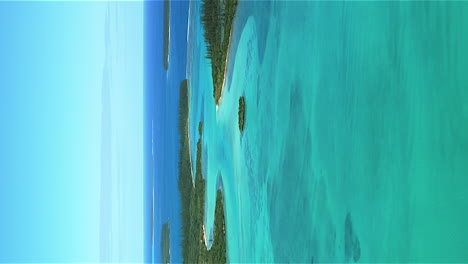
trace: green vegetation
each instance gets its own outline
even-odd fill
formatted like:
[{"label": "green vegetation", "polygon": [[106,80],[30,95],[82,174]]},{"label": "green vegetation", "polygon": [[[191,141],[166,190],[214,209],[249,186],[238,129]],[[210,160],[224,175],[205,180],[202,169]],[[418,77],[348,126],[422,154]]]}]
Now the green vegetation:
[{"label": "green vegetation", "polygon": [[196,172],[195,178],[192,177],[191,163],[189,149],[188,126],[188,89],[188,83],[186,79],[180,84],[179,107],[179,127],[180,139],[179,166],[179,188],[181,199],[182,237],[182,256],[185,263],[200,263],[204,262],[217,263],[226,263],[226,241],[224,207],[222,194],[221,190],[217,191],[214,230],[214,239],[210,250],[207,249],[204,239],[203,223],[205,210],[205,180],[202,174],[202,162],[201,158],[202,144],[202,133],[203,129],[202,122],[199,123],[199,129],[200,137],[197,143]]},{"label": "green vegetation", "polygon": [[239,105],[238,116],[239,130],[242,132],[244,128],[245,118],[245,100],[243,96],[242,95],[239,99]]},{"label": "green vegetation", "polygon": [[163,61],[164,69],[167,70],[169,65],[169,51],[170,31],[170,0],[164,0],[164,15],[163,36]]},{"label": "green vegetation", "polygon": [[162,263],[170,263],[170,223],[168,220],[167,222],[163,224],[161,234],[161,241],[162,259]]},{"label": "green vegetation", "polygon": [[216,105],[218,105],[221,97],[228,55],[233,22],[238,2],[238,0],[202,0],[203,2],[201,8],[201,19],[204,29],[204,35],[207,46],[207,58],[211,60],[212,70],[212,75],[214,91],[213,93]]}]

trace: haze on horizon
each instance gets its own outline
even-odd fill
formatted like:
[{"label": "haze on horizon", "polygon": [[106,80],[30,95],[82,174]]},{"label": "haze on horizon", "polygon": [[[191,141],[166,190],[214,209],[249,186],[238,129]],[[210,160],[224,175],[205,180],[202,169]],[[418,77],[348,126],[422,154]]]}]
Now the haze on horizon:
[{"label": "haze on horizon", "polygon": [[0,7],[0,58],[0,97],[5,101],[0,106],[0,118],[3,122],[0,138],[2,148],[0,172],[0,211],[3,217],[0,221],[0,249],[0,262],[78,262],[117,261],[134,262],[143,260],[143,168],[142,160],[143,86],[143,3],[70,2],[25,3],[1,2]]}]

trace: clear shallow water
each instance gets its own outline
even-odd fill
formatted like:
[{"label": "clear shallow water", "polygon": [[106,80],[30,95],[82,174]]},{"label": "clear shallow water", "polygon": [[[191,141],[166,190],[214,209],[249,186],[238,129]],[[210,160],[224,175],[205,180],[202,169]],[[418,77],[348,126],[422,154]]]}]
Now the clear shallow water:
[{"label": "clear shallow water", "polygon": [[[209,65],[206,59],[198,12],[189,14],[193,36],[189,45],[189,77],[192,87],[191,120],[204,120],[204,160],[207,182],[207,231],[212,229],[216,187],[220,176],[223,182],[227,221],[229,260],[236,262],[273,261],[312,262],[345,261],[357,258],[362,262],[419,261],[430,262],[468,261],[468,147],[468,16],[468,4],[460,2],[378,2],[329,3],[325,2],[239,2],[229,65],[229,77],[219,109],[214,106]],[[237,123],[237,100],[243,94],[246,99],[246,126],[243,134],[239,133]],[[191,136],[196,137],[197,122],[191,122]],[[192,11],[199,8],[200,3],[191,3]]]}]

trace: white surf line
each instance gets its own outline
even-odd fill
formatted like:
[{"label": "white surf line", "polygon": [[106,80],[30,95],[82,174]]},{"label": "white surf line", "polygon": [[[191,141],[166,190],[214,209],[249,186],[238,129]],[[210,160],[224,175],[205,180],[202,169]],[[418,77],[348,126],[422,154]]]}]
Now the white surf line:
[{"label": "white surf line", "polygon": [[[190,165],[191,170],[190,168],[192,183],[192,184],[195,189],[195,182],[193,172],[193,167],[191,151],[191,141],[189,129],[191,127],[189,126],[190,124],[189,118],[187,118],[187,133],[188,143]],[[191,114],[187,115],[190,116],[190,115]]]},{"label": "white surf line", "polygon": [[191,78],[191,63],[189,63],[189,61],[191,62],[193,57],[193,48],[194,36],[193,30],[191,30],[192,21],[193,17],[193,11],[192,9],[193,1],[190,1],[189,4],[188,14],[187,23],[187,35],[186,39],[187,45],[187,53],[186,74],[186,78],[190,80]]},{"label": "white surf line", "polygon": [[203,223],[202,227],[203,231],[203,237],[204,243],[207,249],[209,250],[211,247],[208,247],[208,245],[206,237],[205,225]]},{"label": "white surf line", "polygon": [[170,24],[171,20],[171,17],[170,12],[171,6],[170,6],[171,4],[169,3],[169,10],[168,33],[168,53],[167,58],[168,68],[169,70],[170,58],[171,50],[170,46],[171,40],[171,22]]},{"label": "white surf line", "polygon": [[191,20],[191,13],[192,5],[192,1],[190,1],[189,4],[188,12],[187,23],[187,36],[186,38],[188,44],[189,41],[190,30]]}]

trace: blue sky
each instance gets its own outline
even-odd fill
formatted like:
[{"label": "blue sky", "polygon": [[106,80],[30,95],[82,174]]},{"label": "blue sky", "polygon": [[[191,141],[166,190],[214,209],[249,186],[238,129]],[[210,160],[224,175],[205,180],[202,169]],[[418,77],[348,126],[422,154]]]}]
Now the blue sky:
[{"label": "blue sky", "polygon": [[143,258],[143,37],[143,3],[65,2],[1,2],[0,10],[0,196],[0,262],[93,262],[101,260],[134,262]]}]

